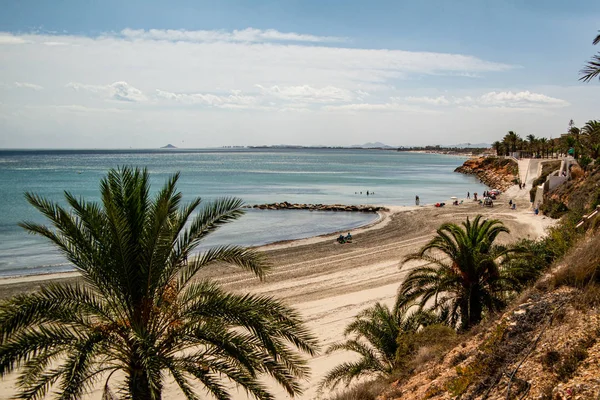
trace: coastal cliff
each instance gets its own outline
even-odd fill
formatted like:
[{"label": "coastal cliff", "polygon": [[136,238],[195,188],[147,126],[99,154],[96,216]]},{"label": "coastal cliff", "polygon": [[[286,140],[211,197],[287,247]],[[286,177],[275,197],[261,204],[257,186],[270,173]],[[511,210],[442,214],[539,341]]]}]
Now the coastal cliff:
[{"label": "coastal cliff", "polygon": [[479,157],[477,158],[472,158],[464,162],[463,165],[455,169],[455,172],[477,176],[481,182],[490,187],[504,191],[517,182],[518,178],[518,165],[514,160],[495,157]]}]

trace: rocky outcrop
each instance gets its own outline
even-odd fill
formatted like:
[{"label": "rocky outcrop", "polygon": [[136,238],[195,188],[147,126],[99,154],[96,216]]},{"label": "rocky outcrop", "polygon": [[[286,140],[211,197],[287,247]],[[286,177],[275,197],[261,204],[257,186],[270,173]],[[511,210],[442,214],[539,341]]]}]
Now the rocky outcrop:
[{"label": "rocky outcrop", "polygon": [[287,210],[285,209],[298,210],[323,211],[334,211],[357,212],[370,212],[372,213],[380,211],[389,211],[385,207],[369,205],[349,205],[335,204],[331,205],[323,204],[305,204],[289,203],[285,201],[280,203],[263,204],[251,205],[247,205],[246,208],[251,208],[275,210]]},{"label": "rocky outcrop", "polygon": [[518,165],[514,160],[495,157],[481,157],[477,158],[472,158],[464,162],[463,165],[455,169],[455,172],[472,175],[476,175],[480,181],[489,187],[504,191],[517,182],[518,178]]}]

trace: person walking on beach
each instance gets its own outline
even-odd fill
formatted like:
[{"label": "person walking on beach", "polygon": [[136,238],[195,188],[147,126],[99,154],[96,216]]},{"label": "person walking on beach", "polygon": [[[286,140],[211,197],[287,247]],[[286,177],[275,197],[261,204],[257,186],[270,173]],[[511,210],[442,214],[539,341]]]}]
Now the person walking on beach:
[{"label": "person walking on beach", "polygon": [[415,198],[415,204],[418,206],[420,202],[420,200],[418,194]]},{"label": "person walking on beach", "polygon": [[470,199],[470,192],[467,192],[467,199]]}]

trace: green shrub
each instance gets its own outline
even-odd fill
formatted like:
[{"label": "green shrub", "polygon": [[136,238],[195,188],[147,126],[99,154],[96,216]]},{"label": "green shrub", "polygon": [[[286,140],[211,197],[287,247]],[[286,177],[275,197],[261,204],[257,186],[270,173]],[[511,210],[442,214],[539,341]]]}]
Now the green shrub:
[{"label": "green shrub", "polygon": [[537,240],[523,239],[515,244],[521,253],[519,256],[508,260],[505,266],[511,273],[511,277],[521,284],[523,288],[536,281],[547,268],[553,260],[548,250],[546,241],[542,240]]},{"label": "green shrub", "polygon": [[586,155],[585,155],[581,157],[579,161],[579,164],[583,170],[586,170],[588,166],[592,163],[593,159]]},{"label": "green shrub", "polygon": [[541,243],[547,262],[552,262],[565,255],[582,235],[575,227],[581,216],[579,213],[571,212],[562,219],[556,226],[552,227],[548,230],[548,234],[541,242]]},{"label": "green shrub", "polygon": [[543,214],[555,219],[559,218],[567,214],[569,209],[565,203],[561,201],[553,199],[545,199],[544,202],[539,206],[540,210]]}]

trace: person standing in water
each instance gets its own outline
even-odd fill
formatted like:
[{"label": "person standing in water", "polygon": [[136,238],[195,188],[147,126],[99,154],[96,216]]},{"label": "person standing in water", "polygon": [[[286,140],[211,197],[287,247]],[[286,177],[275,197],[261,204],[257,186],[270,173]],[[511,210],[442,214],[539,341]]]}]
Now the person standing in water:
[{"label": "person standing in water", "polygon": [[420,200],[418,194],[415,198],[415,204],[418,206],[420,202]]}]

